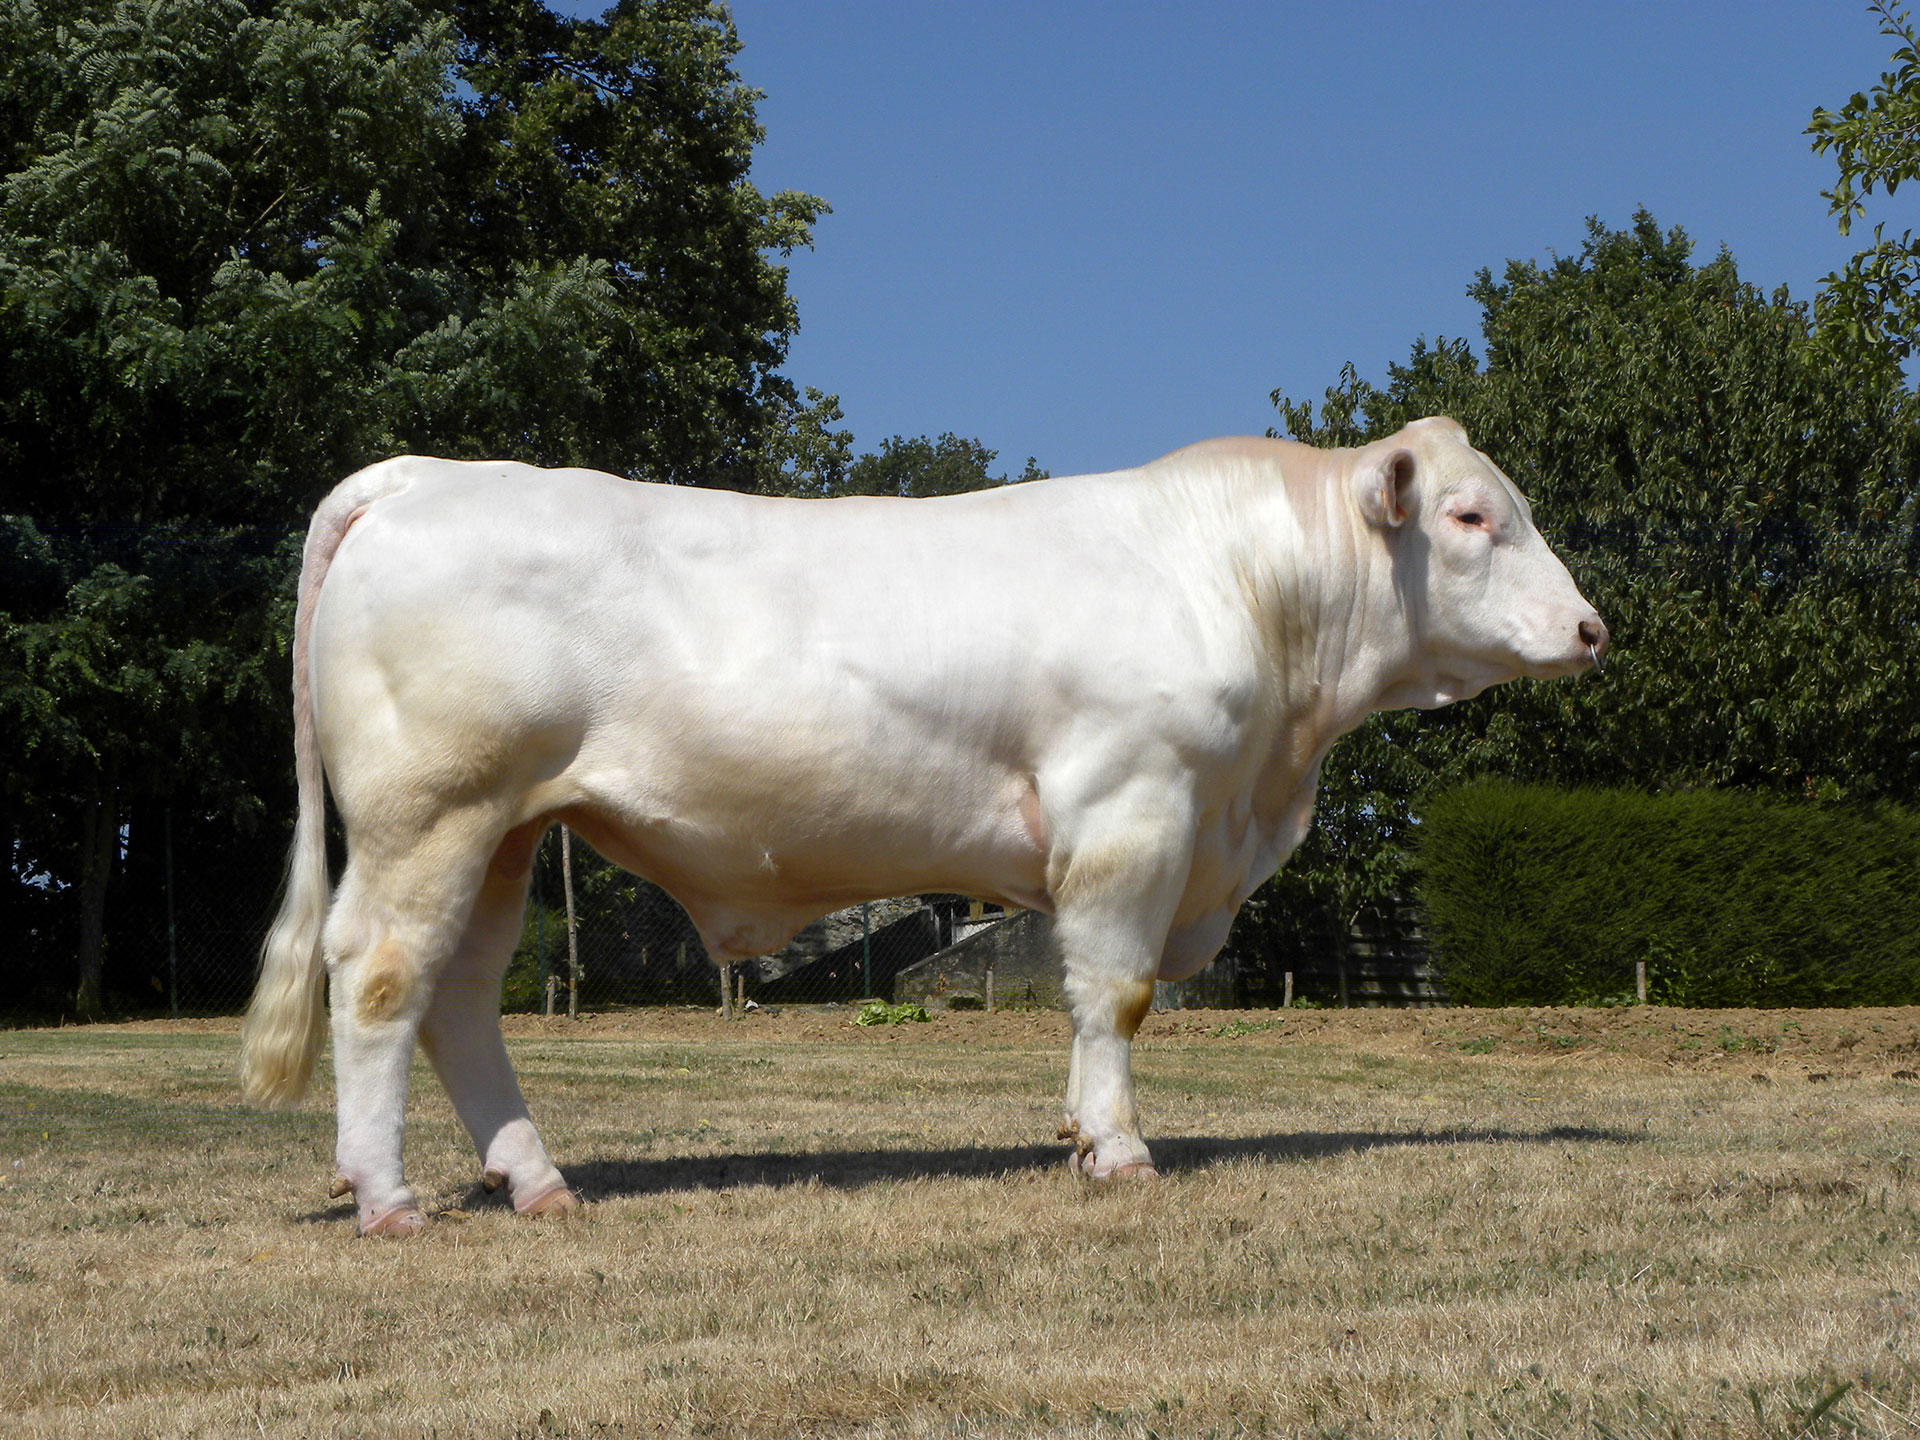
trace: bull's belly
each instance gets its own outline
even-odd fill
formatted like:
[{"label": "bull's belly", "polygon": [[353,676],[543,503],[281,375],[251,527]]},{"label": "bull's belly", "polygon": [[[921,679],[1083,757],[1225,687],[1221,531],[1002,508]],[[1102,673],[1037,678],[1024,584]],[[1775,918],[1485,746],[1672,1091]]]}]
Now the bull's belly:
[{"label": "bull's belly", "polygon": [[[682,904],[716,959],[744,958],[777,949],[807,922],[861,901],[906,894],[950,891],[1050,914],[1049,857],[1053,843],[1039,804],[1048,779],[933,735],[871,748],[857,767],[803,746],[751,747],[652,749],[623,729],[616,747],[600,732],[544,798],[530,794],[526,814],[556,814],[617,864],[662,886]],[[1162,970],[1170,979],[1200,969],[1217,952],[1242,901],[1278,868],[1304,831],[1312,795],[1310,775],[1287,813],[1262,820],[1248,795],[1232,790],[1189,831],[1162,836],[1168,847],[1191,846],[1187,885],[1171,921]]]},{"label": "bull's belly", "polygon": [[1044,851],[1023,822],[1012,777],[957,795],[895,793],[882,806],[844,793],[812,796],[769,790],[755,793],[743,804],[704,803],[667,807],[646,804],[647,785],[606,785],[603,777],[555,813],[612,862],[659,885],[682,904],[715,959],[746,958],[780,948],[807,922],[862,901],[913,893],[955,892],[1019,908],[1048,910]]}]

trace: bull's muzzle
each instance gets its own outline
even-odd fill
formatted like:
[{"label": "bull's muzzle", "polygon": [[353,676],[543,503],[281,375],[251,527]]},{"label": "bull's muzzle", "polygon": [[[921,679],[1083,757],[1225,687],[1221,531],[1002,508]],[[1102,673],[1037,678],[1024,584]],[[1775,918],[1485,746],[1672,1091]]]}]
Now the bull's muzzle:
[{"label": "bull's muzzle", "polygon": [[1604,622],[1597,618],[1581,621],[1578,626],[1579,638],[1586,647],[1596,673],[1603,672],[1603,657],[1609,645],[1609,634]]}]

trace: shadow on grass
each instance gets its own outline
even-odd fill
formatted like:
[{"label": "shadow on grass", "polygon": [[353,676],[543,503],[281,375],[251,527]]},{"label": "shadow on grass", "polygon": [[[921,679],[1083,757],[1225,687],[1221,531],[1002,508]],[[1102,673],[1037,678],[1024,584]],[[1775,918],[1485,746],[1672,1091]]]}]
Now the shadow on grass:
[{"label": "shadow on grass", "polygon": [[[1019,1172],[1064,1168],[1068,1148],[1059,1144],[936,1150],[904,1149],[746,1154],[694,1157],[594,1160],[561,1166],[571,1185],[585,1199],[647,1195],[759,1185],[782,1187],[814,1182],[837,1189],[854,1189],[877,1183],[910,1179],[989,1178]],[[1300,1161],[1387,1148],[1494,1143],[1542,1144],[1569,1143],[1624,1145],[1642,1143],[1641,1136],[1613,1130],[1566,1126],[1527,1131],[1472,1127],[1453,1130],[1381,1132],[1331,1132],[1239,1137],[1164,1137],[1149,1140],[1158,1170],[1169,1177],[1236,1160]]]}]

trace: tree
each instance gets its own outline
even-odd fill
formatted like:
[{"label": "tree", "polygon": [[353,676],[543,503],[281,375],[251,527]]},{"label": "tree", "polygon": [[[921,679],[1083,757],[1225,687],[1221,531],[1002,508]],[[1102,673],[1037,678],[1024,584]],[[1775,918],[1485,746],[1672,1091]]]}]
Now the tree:
[{"label": "tree", "polygon": [[779,487],[784,493],[809,496],[859,495],[921,497],[961,493],[1047,477],[1031,456],[1017,478],[991,473],[997,453],[976,440],[945,433],[936,438],[891,436],[878,449],[837,467],[825,458],[813,461],[795,482]]},{"label": "tree", "polygon": [[[1905,11],[1883,0],[1874,0],[1869,9],[1880,18],[1881,34],[1895,41],[1894,69],[1883,73],[1871,93],[1855,93],[1837,112],[1817,107],[1807,129],[1815,153],[1832,153],[1839,172],[1834,189],[1822,192],[1843,236],[1850,234],[1853,222],[1866,216],[1865,199],[1881,189],[1891,199],[1902,182],[1920,178],[1920,40]],[[1854,256],[1842,270],[1827,276],[1819,304],[1821,326],[1831,348],[1858,364],[1900,362],[1913,356],[1920,331],[1920,245],[1911,229],[1888,239],[1883,222],[1874,225],[1873,244]]]},{"label": "tree", "polygon": [[[990,473],[997,452],[976,441],[945,433],[935,441],[924,436],[907,439],[896,435],[884,441],[879,452],[860,456],[850,467],[844,493],[917,497],[962,493],[1010,483],[1008,477]],[[1030,457],[1018,481],[1045,477]]]},{"label": "tree", "polygon": [[5,917],[31,916],[48,962],[63,950],[47,919],[64,908],[80,941],[79,1008],[99,1012],[106,886],[120,853],[144,837],[128,818],[150,801],[171,800],[216,850],[226,829],[261,833],[287,808],[284,641],[299,527],[324,489],[351,469],[399,450],[577,464],[686,483],[794,486],[845,461],[833,397],[797,393],[778,372],[797,316],[775,256],[807,242],[823,202],[789,191],[765,198],[749,182],[756,96],[730,68],[739,42],[725,11],[696,0],[625,0],[600,21],[563,20],[532,0],[466,0],[448,7],[403,0],[22,0],[0,15],[0,730],[0,829],[11,863]]},{"label": "tree", "polygon": [[1807,306],[1742,283],[1730,254],[1695,267],[1688,238],[1640,212],[1626,231],[1591,222],[1579,255],[1481,272],[1469,292],[1483,306],[1484,366],[1463,341],[1420,342],[1379,388],[1346,369],[1319,409],[1274,395],[1288,433],[1319,444],[1361,444],[1426,413],[1449,413],[1534,502],[1541,529],[1610,624],[1616,641],[1605,675],[1570,683],[1517,682],[1445,710],[1381,715],[1332,750],[1316,824],[1285,883],[1340,908],[1399,884],[1409,862],[1417,796],[1483,774],[1545,784],[1605,784],[1657,791],[1729,786],[1795,797],[1867,801],[1911,795],[1920,775],[1920,675],[1911,640],[1920,629],[1915,400],[1887,368],[1860,379],[1854,366],[1813,341]]}]

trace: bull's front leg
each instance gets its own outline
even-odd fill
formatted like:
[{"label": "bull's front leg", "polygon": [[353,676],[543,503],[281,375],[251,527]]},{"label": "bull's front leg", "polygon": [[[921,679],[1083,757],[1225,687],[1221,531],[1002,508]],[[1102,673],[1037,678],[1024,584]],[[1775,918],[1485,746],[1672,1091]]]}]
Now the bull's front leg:
[{"label": "bull's front leg", "polygon": [[1075,1145],[1068,1164],[1079,1173],[1096,1180],[1155,1175],[1152,1158],[1140,1131],[1131,1078],[1131,1041],[1152,1002],[1152,979],[1075,978],[1070,970],[1066,986],[1074,1025],[1065,1119],[1059,1135]]},{"label": "bull's front leg", "polygon": [[1070,1162],[1076,1171],[1093,1179],[1154,1175],[1151,1156],[1140,1130],[1131,1077],[1131,1042],[1152,1003],[1154,978],[1190,863],[1191,846],[1182,826],[1116,826],[1117,838],[1078,845],[1054,882],[1055,933],[1065,967],[1065,989],[1074,1031],[1062,1135],[1075,1143]]}]

